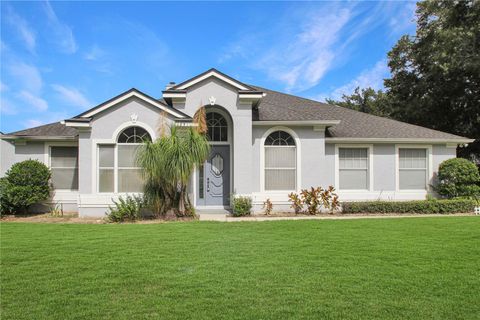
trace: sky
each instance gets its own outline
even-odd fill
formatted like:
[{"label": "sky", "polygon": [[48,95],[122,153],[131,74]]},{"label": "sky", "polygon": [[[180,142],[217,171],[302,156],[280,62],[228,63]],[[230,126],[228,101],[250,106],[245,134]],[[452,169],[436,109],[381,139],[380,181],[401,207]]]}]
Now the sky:
[{"label": "sky", "polygon": [[388,78],[387,53],[402,35],[415,33],[414,2],[139,2],[11,2],[1,1],[0,82],[0,131],[6,133],[70,118],[133,87],[159,99],[167,83],[173,81],[178,83],[213,67],[243,82],[322,101],[326,98],[338,99],[359,87],[383,88],[383,78]]}]

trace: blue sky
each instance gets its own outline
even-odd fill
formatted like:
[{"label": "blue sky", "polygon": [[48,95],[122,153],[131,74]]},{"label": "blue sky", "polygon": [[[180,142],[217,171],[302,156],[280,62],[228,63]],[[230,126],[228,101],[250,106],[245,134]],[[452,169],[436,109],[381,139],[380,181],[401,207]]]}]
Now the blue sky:
[{"label": "blue sky", "polygon": [[158,98],[168,81],[180,82],[208,69],[214,67],[244,82],[319,100],[329,97],[338,98],[344,93],[350,93],[356,86],[381,88],[388,73],[386,54],[402,34],[415,32],[414,14],[415,2],[197,2],[5,2],[1,1],[1,116],[0,131],[8,132],[68,118],[96,105],[132,87]]}]

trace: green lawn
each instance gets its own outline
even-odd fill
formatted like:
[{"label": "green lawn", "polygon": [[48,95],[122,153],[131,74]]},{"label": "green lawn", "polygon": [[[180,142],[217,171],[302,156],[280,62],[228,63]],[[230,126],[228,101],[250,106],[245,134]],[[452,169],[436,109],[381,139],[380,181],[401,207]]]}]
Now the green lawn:
[{"label": "green lawn", "polygon": [[252,222],[226,223],[200,222],[132,225],[113,225],[1,223],[1,319],[256,319],[480,319],[480,217],[426,218]]}]

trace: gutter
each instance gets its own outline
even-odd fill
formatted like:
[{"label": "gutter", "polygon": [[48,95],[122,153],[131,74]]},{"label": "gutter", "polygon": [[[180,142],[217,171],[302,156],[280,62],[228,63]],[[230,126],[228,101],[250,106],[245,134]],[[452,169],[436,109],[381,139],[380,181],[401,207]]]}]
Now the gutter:
[{"label": "gutter", "polygon": [[443,138],[357,138],[353,137],[351,138],[325,138],[325,143],[360,143],[365,142],[388,143],[447,143],[466,144],[471,143],[475,141],[475,139],[461,138],[462,137],[449,139]]}]

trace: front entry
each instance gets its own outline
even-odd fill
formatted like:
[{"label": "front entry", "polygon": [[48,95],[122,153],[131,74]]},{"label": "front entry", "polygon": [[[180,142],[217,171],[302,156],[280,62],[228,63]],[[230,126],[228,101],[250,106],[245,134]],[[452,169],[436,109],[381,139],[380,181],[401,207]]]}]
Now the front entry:
[{"label": "front entry", "polygon": [[199,189],[204,192],[200,192],[200,198],[204,193],[204,206],[229,206],[230,190],[230,145],[212,145],[210,155],[203,168],[203,176],[201,171],[200,176],[199,183],[202,184]]}]

